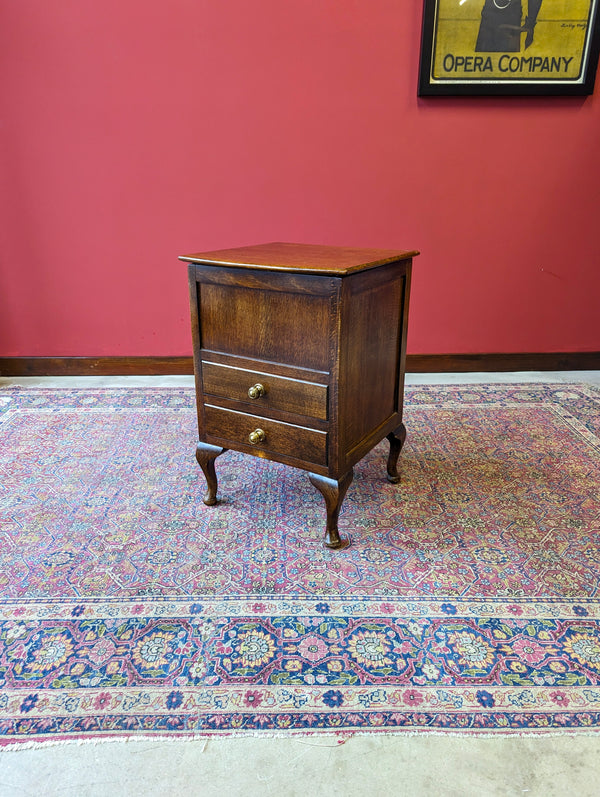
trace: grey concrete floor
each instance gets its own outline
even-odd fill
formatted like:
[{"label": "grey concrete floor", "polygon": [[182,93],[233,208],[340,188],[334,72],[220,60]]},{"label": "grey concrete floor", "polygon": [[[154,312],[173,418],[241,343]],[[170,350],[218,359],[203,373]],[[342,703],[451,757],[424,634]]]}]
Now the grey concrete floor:
[{"label": "grey concrete floor", "polygon": [[[33,749],[0,750],[0,797],[39,795],[51,797],[144,797],[180,795],[267,797],[351,797],[355,795],[426,797],[437,795],[444,797],[559,797],[573,793],[580,797],[600,795],[600,734],[593,735],[473,737],[443,736],[356,735],[342,740],[327,736],[284,738],[256,738],[248,737],[174,742],[146,741],[56,745]],[[600,372],[580,372],[496,374],[408,374],[407,384],[479,383],[484,382],[583,382],[600,386]],[[193,385],[192,377],[71,377],[49,378],[0,379],[0,387],[16,384],[27,386],[84,386]]]},{"label": "grey concrete floor", "polygon": [[[429,384],[455,384],[555,382],[564,383],[586,383],[600,386],[600,371],[571,371],[549,372],[532,371],[528,372],[496,373],[479,372],[471,373],[410,373],[406,375],[406,385]],[[62,377],[0,377],[0,388],[12,385],[28,387],[104,387],[169,386],[178,387],[183,386],[194,387],[194,376],[160,376],[156,377],[140,376],[84,376]]]},{"label": "grey concrete floor", "polygon": [[360,795],[410,797],[437,795],[444,797],[559,797],[573,793],[580,797],[591,797],[600,793],[600,738],[587,736],[486,738],[444,737],[354,736],[341,745],[326,737],[291,739],[238,738],[188,742],[140,742],[72,745],[0,753],[0,794],[4,797],[43,795],[66,797],[109,797],[197,795],[207,797],[352,797]]}]

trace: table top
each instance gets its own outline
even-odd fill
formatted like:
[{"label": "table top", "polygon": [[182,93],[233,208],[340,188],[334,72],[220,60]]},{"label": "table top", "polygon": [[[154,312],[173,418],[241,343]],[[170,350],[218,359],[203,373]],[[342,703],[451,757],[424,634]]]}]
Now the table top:
[{"label": "table top", "polygon": [[389,250],[356,248],[277,242],[184,255],[178,259],[191,263],[266,270],[334,276],[341,276],[377,267],[391,262],[409,259],[419,254],[417,250]]}]

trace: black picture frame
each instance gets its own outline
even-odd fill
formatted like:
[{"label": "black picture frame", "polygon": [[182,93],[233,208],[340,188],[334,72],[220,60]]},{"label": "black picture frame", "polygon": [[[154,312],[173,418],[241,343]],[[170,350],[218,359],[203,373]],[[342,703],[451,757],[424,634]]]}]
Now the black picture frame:
[{"label": "black picture frame", "polygon": [[[571,0],[562,16],[558,15],[561,5],[551,0],[424,0],[418,96],[433,96],[588,95],[593,93],[600,48],[600,0]],[[566,13],[576,19],[565,19]]]}]

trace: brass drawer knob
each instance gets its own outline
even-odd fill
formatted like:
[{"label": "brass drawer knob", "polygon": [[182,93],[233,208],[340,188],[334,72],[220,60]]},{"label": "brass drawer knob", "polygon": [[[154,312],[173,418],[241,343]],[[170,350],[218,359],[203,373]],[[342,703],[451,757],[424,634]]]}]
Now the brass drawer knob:
[{"label": "brass drawer knob", "polygon": [[263,385],[258,383],[249,388],[248,392],[248,396],[252,399],[256,399],[261,397],[265,395],[265,389]]},{"label": "brass drawer knob", "polygon": [[259,428],[250,433],[249,437],[249,441],[252,445],[256,445],[264,442],[266,438],[266,433],[261,429]]}]

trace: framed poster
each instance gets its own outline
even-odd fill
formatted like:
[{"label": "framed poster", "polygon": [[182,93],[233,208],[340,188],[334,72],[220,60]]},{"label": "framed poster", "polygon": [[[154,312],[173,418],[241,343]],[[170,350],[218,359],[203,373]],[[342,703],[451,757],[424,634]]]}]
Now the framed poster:
[{"label": "framed poster", "polygon": [[425,0],[424,9],[419,86],[419,95],[583,95],[592,94],[599,53],[600,25],[598,7],[600,0]]}]

